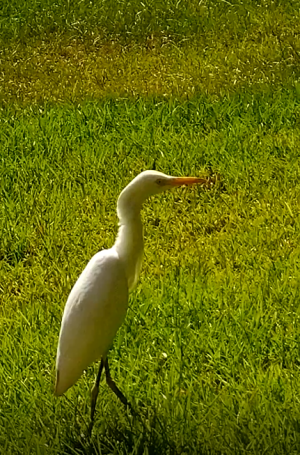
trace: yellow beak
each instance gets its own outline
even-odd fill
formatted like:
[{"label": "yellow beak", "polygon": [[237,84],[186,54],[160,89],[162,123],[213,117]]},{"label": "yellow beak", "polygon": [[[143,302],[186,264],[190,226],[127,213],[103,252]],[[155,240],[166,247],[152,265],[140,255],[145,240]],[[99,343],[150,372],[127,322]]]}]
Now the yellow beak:
[{"label": "yellow beak", "polygon": [[168,182],[169,185],[174,186],[186,185],[197,184],[203,184],[207,183],[207,179],[203,178],[193,177],[172,177]]}]

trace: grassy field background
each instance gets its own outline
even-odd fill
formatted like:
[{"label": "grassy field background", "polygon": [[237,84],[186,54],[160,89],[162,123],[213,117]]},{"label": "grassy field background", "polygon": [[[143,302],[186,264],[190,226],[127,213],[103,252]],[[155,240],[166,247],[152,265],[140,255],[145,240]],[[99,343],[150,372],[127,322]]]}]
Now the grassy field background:
[{"label": "grassy field background", "polygon": [[187,2],[168,0],[161,2],[156,0],[138,1],[85,0],[69,2],[65,0],[19,1],[3,0],[0,10],[0,65],[0,103],[71,102],[110,95],[131,97],[142,96],[174,96],[185,99],[200,94],[225,96],[238,90],[264,90],[270,87],[295,87],[300,91],[300,10],[298,1],[257,1],[191,0]]},{"label": "grassy field background", "polygon": [[[40,2],[6,2],[1,6],[0,137],[0,300],[1,359],[0,364],[0,449],[6,454],[163,454],[233,454],[298,454],[300,445],[299,410],[299,210],[300,171],[299,7],[297,2],[134,2]],[[201,175],[216,171],[222,176],[222,184],[208,191],[200,188],[181,189],[152,198],[142,210],[145,227],[145,256],[143,270],[137,289],[132,293],[127,318],[116,338],[110,357],[113,377],[140,414],[134,418],[121,405],[104,384],[99,397],[94,432],[90,440],[86,431],[89,420],[89,393],[98,365],[91,366],[79,381],[61,400],[53,396],[56,346],[63,307],[71,287],[91,256],[97,251],[112,245],[117,231],[116,200],[121,189],[141,170],[154,168],[175,175]]]}]

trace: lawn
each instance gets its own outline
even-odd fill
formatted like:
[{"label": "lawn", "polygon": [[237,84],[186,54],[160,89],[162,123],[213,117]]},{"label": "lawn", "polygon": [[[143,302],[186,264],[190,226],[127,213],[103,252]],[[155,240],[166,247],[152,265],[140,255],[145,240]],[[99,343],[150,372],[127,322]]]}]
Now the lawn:
[{"label": "lawn", "polygon": [[[139,25],[128,17],[118,22],[105,1],[89,10],[87,2],[74,2],[72,21],[63,17],[65,2],[30,2],[26,10],[16,1],[2,4],[2,53],[0,129],[0,300],[1,361],[0,366],[0,452],[7,454],[241,454],[298,454],[300,449],[299,366],[300,310],[298,300],[299,285],[300,103],[296,2],[235,3],[223,2],[189,2],[189,8],[178,2],[167,7],[148,1],[157,12],[147,30],[142,12]],[[139,284],[131,294],[128,314],[115,339],[110,355],[111,374],[138,413],[132,417],[102,381],[92,437],[88,438],[90,391],[98,366],[93,364],[63,398],[53,397],[56,347],[63,307],[76,278],[94,253],[113,244],[117,231],[116,200],[122,188],[140,171],[153,168],[174,175],[206,175],[218,171],[222,182],[209,190],[200,187],[182,188],[151,198],[141,212],[145,228],[145,257]],[[97,73],[101,67],[110,54],[110,82],[95,86],[86,69],[94,60]],[[198,80],[193,54],[216,76]],[[119,63],[133,69],[123,85],[117,69]],[[168,73],[157,72],[155,86],[153,61],[163,64],[169,59]],[[66,83],[65,73],[56,69],[69,63],[74,78]],[[268,16],[276,37],[258,18]],[[223,50],[232,42],[231,64]],[[71,25],[76,22],[85,24],[85,33]],[[125,3],[119,2],[119,16],[125,15]],[[203,21],[195,19],[198,6],[203,12]],[[138,74],[137,67],[144,73],[148,89]],[[208,42],[205,54],[203,44],[203,29]],[[252,66],[236,66],[248,58]],[[101,56],[102,49],[113,49],[112,53]],[[230,64],[237,69],[235,83]],[[167,81],[176,80],[177,90]],[[175,65],[181,65],[181,80]],[[140,4],[131,2],[132,12]],[[99,40],[90,42],[94,32]],[[73,59],[83,62],[72,66]],[[223,62],[216,71],[216,61]]]}]

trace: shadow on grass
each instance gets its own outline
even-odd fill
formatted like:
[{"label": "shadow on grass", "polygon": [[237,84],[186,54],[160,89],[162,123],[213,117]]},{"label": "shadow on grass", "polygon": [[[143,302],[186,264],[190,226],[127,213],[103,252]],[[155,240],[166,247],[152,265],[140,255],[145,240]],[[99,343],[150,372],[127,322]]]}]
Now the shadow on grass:
[{"label": "shadow on grass", "polygon": [[68,440],[64,444],[64,454],[81,454],[88,455],[109,454],[113,453],[147,454],[155,455],[170,454],[174,455],[192,453],[203,454],[201,444],[194,441],[186,442],[182,444],[174,440],[172,433],[170,424],[165,420],[161,419],[156,409],[143,409],[134,417],[128,413],[124,413],[124,418],[120,415],[114,417],[110,415],[108,420],[97,425],[96,423],[90,438],[85,434],[76,435],[72,434]]}]

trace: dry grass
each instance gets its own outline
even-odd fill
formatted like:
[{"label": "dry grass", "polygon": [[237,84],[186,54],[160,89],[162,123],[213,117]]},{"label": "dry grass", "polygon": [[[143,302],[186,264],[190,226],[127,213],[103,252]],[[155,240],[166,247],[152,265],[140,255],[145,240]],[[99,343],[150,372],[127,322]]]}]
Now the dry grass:
[{"label": "dry grass", "polygon": [[177,42],[170,36],[149,36],[142,45],[133,43],[123,46],[118,41],[102,42],[98,36],[91,34],[84,40],[77,38],[57,38],[51,41],[32,41],[27,45],[21,44],[12,52],[9,47],[2,53],[2,70],[0,74],[0,96],[3,103],[13,102],[75,101],[87,98],[99,98],[107,95],[122,96],[133,96],[158,95],[163,96],[190,97],[198,93],[222,95],[234,91],[251,87],[255,90],[272,86],[292,86],[300,83],[300,20],[296,22],[277,10],[271,14],[266,12],[246,29],[238,35],[231,30],[221,33],[217,30]]}]

